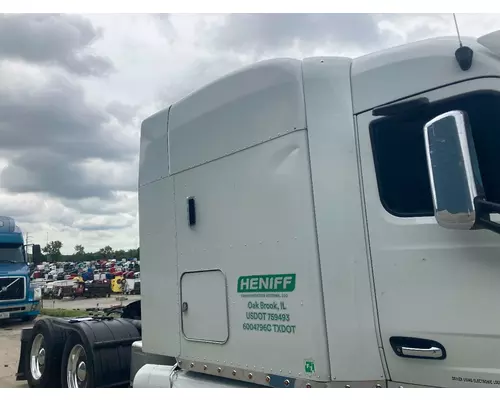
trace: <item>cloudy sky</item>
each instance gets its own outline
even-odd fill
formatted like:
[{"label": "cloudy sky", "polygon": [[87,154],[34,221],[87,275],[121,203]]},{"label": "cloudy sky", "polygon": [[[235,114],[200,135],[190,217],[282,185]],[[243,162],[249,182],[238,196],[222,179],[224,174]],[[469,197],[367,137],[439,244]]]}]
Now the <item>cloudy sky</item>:
[{"label": "cloudy sky", "polygon": [[[48,240],[62,240],[64,253],[72,253],[75,244],[83,244],[87,250],[94,250],[109,244],[116,249],[138,246],[137,193],[139,126],[144,118],[182,97],[199,86],[251,62],[278,56],[344,55],[354,57],[386,47],[433,36],[454,34],[453,15],[339,14],[265,14],[195,15],[142,14],[64,15],[4,14],[0,18],[0,215],[14,216],[33,241],[43,244]],[[462,36],[477,36],[500,28],[500,15],[470,15],[458,14]]]}]

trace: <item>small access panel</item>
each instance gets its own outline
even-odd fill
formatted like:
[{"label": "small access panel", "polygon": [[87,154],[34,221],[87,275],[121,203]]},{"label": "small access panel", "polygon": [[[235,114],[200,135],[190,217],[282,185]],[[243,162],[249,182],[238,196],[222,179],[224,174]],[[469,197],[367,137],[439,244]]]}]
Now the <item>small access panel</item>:
[{"label": "small access panel", "polygon": [[227,294],[226,278],[222,270],[206,270],[204,271],[185,272],[181,277],[181,298],[182,328],[183,334],[187,340],[216,343],[222,344],[228,341],[229,335]]}]

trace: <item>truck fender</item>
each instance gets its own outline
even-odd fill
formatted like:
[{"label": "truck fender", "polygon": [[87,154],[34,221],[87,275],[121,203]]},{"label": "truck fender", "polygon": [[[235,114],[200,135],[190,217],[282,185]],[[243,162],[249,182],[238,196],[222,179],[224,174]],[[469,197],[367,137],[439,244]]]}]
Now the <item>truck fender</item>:
[{"label": "truck fender", "polygon": [[[60,378],[62,387],[76,388],[81,387],[94,388],[117,387],[130,387],[130,378],[132,343],[141,339],[140,330],[140,321],[134,321],[122,318],[102,318],[94,317],[69,320],[59,320],[55,322],[63,328],[67,333],[61,360]],[[69,361],[71,355],[76,357],[76,361]]]},{"label": "truck fender", "polygon": [[122,317],[123,318],[135,320],[141,320],[141,300],[138,300],[131,303],[124,307]]}]

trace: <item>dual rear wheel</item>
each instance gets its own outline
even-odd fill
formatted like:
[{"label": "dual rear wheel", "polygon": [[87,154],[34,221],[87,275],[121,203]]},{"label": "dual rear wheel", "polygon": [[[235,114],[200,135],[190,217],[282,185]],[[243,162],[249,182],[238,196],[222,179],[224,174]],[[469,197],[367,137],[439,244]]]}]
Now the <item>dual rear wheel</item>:
[{"label": "dual rear wheel", "polygon": [[120,387],[130,387],[132,344],[141,339],[141,322],[135,319],[141,317],[133,313],[133,307],[127,308],[128,314],[124,312],[129,318],[86,318],[76,319],[54,318],[43,318],[36,322],[31,330],[23,331],[21,352],[23,376],[31,387],[54,388],[58,387],[71,388]]}]

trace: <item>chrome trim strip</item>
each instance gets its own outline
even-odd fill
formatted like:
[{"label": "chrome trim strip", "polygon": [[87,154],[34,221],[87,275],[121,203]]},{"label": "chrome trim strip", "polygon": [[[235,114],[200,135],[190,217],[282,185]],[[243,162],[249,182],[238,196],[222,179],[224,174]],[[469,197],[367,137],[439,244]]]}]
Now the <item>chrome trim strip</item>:
[{"label": "chrome trim strip", "polygon": [[216,364],[203,361],[197,361],[181,358],[177,358],[178,366],[185,371],[189,371],[236,380],[272,388],[370,388],[386,388],[388,383],[384,380],[370,381],[328,381],[322,382],[313,380],[306,377],[297,378],[278,375],[254,370],[239,368],[229,365]]}]

